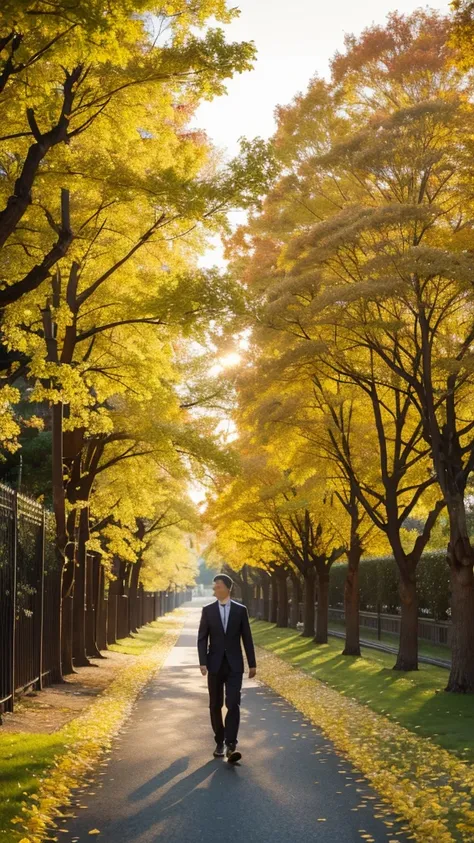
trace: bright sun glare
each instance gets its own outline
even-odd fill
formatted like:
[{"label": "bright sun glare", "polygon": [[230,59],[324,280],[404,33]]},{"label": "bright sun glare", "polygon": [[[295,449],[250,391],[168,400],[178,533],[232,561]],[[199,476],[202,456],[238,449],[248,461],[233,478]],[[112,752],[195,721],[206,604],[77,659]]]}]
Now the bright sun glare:
[{"label": "bright sun glare", "polygon": [[236,352],[231,352],[229,354],[219,358],[213,366],[212,365],[208,371],[208,375],[214,376],[220,373],[223,369],[231,367],[237,365],[241,362],[241,355]]}]

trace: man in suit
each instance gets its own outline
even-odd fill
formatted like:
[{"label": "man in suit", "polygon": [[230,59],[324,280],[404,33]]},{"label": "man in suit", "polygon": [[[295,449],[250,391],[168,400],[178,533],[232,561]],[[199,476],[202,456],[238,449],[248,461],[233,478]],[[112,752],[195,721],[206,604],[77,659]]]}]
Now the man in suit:
[{"label": "man in suit", "polygon": [[[256,662],[254,648],[247,610],[245,606],[231,599],[232,580],[227,574],[218,574],[213,578],[215,601],[203,607],[199,628],[197,644],[201,673],[208,678],[210,716],[216,744],[214,756],[226,756],[229,762],[234,763],[242,757],[240,752],[236,750],[240,713],[241,690],[244,667],[240,640],[242,639],[249,667],[249,678],[256,676]],[[223,694],[224,685],[227,711],[224,724],[222,718]]]}]

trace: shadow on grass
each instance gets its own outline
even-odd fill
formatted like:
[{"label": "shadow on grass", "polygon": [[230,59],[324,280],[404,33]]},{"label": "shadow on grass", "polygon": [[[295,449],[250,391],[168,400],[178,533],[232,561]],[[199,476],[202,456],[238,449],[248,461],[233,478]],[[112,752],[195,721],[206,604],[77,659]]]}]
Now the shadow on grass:
[{"label": "shadow on grass", "polygon": [[108,649],[120,653],[130,655],[139,655],[157,643],[161,638],[166,630],[162,623],[152,622],[141,628],[135,633],[131,633],[128,637],[118,640],[116,644],[109,645]]},{"label": "shadow on grass", "polygon": [[361,658],[353,658],[341,655],[342,641],[332,639],[328,644],[318,645],[310,638],[303,637],[293,629],[282,629],[263,621],[252,621],[252,630],[255,643],[263,647],[332,687],[339,692],[366,705],[375,711],[389,717],[420,736],[428,737],[444,748],[454,752],[465,760],[474,761],[474,749],[472,738],[474,731],[474,695],[455,695],[444,692],[449,673],[445,669],[422,664],[418,671],[405,673],[393,670],[394,655],[363,649]]}]

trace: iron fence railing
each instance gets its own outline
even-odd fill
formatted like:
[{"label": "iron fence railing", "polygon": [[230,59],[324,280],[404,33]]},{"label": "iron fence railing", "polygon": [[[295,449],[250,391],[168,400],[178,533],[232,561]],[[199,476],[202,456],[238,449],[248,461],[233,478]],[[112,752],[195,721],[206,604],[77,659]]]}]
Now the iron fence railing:
[{"label": "iron fence railing", "polygon": [[[360,610],[359,615],[360,630],[367,629],[377,632],[378,639],[382,633],[389,633],[395,635],[400,634],[400,616],[381,612],[370,612]],[[441,621],[420,616],[418,620],[418,636],[420,640],[436,645],[450,646],[451,621]],[[262,597],[252,597],[249,608],[250,614],[257,618],[263,617],[264,607]],[[342,608],[329,607],[329,626],[332,621],[341,624],[345,624],[345,614]],[[298,603],[298,621],[303,622],[303,603]],[[289,600],[288,617],[291,618],[291,600]],[[317,602],[314,609],[317,616]]]},{"label": "iron fence railing", "polygon": [[[40,504],[0,483],[0,713],[13,710],[15,697],[30,688],[38,689],[61,678],[61,571],[56,559],[54,517]],[[96,657],[110,644],[128,636],[131,631],[151,622],[191,597],[190,590],[162,592],[145,592],[141,585],[133,596],[112,593],[106,587],[104,570],[97,554],[87,554],[86,585],[84,605],[87,657]]]},{"label": "iron fence railing", "polygon": [[[359,616],[360,627],[368,629],[377,632],[378,638],[383,632],[395,635],[399,635],[401,621],[400,616],[381,612],[380,613],[364,611],[360,611]],[[418,635],[419,639],[436,645],[450,645],[450,639],[451,623],[447,621],[439,621],[428,618],[419,617],[418,622]],[[329,618],[340,623],[345,623],[345,615],[343,609],[335,608],[329,608]]]},{"label": "iron fence railing", "polygon": [[0,705],[10,710],[13,703],[13,685],[15,654],[15,623],[16,565],[16,496],[8,489],[0,486]]}]

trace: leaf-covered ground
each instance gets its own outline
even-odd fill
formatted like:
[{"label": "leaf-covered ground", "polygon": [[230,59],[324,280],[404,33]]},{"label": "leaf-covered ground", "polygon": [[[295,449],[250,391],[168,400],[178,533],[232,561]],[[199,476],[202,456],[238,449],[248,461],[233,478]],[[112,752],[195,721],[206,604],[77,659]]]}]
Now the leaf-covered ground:
[{"label": "leaf-covered ground", "polygon": [[1,733],[0,726],[0,840],[4,843],[10,843],[18,838],[18,834],[12,830],[11,820],[17,816],[25,799],[38,791],[39,781],[45,769],[51,765],[55,757],[64,750],[64,740],[60,732],[52,734]]},{"label": "leaf-covered ground", "polygon": [[328,645],[315,645],[311,639],[303,638],[295,629],[279,629],[275,625],[262,621],[252,621],[252,629],[255,642],[336,689],[340,693],[347,696],[392,719],[418,735],[426,737],[465,760],[474,762],[474,697],[470,695],[452,695],[444,692],[448,675],[446,669],[421,664],[419,671],[407,673],[392,670],[395,656],[367,648],[363,649],[363,657],[355,659],[341,655],[343,642],[339,639],[330,639]]},{"label": "leaf-covered ground", "polygon": [[[397,685],[396,694],[392,694],[390,682],[384,682],[388,669],[380,664],[369,666],[366,659],[349,660],[331,651],[331,645],[325,648],[325,659],[321,653],[309,657],[300,636],[289,630],[279,630],[267,624],[253,623],[254,639],[257,644],[265,642],[265,647],[258,647],[257,661],[259,678],[291,703],[324,732],[327,736],[370,781],[389,805],[406,820],[414,838],[421,843],[451,843],[456,840],[465,843],[474,839],[474,769],[472,765],[420,733],[426,714],[420,701],[424,698],[427,705],[434,691],[424,684],[419,688],[415,680],[407,687],[408,678],[402,676],[403,692]],[[473,697],[456,698],[443,693],[441,697],[445,712],[447,733],[451,720],[454,730],[466,712],[472,731]],[[405,728],[394,714],[396,706],[407,706],[412,729]],[[361,697],[368,694],[367,684],[371,686],[372,695],[363,705],[360,701]],[[379,700],[373,700],[374,688],[378,688]],[[365,690],[361,679],[361,675],[366,677]],[[311,657],[316,662],[311,668]],[[414,697],[418,702],[409,704]]]},{"label": "leaf-covered ground", "polygon": [[35,843],[42,838],[52,818],[62,805],[67,804],[69,793],[90,770],[92,765],[107,747],[126,716],[137,695],[153,671],[160,666],[176,639],[182,624],[183,612],[179,610],[169,615],[143,628],[135,635],[121,641],[114,649],[137,656],[136,660],[124,667],[116,678],[88,709],[61,729],[51,734],[0,733],[0,842],[15,843],[19,840]]}]

